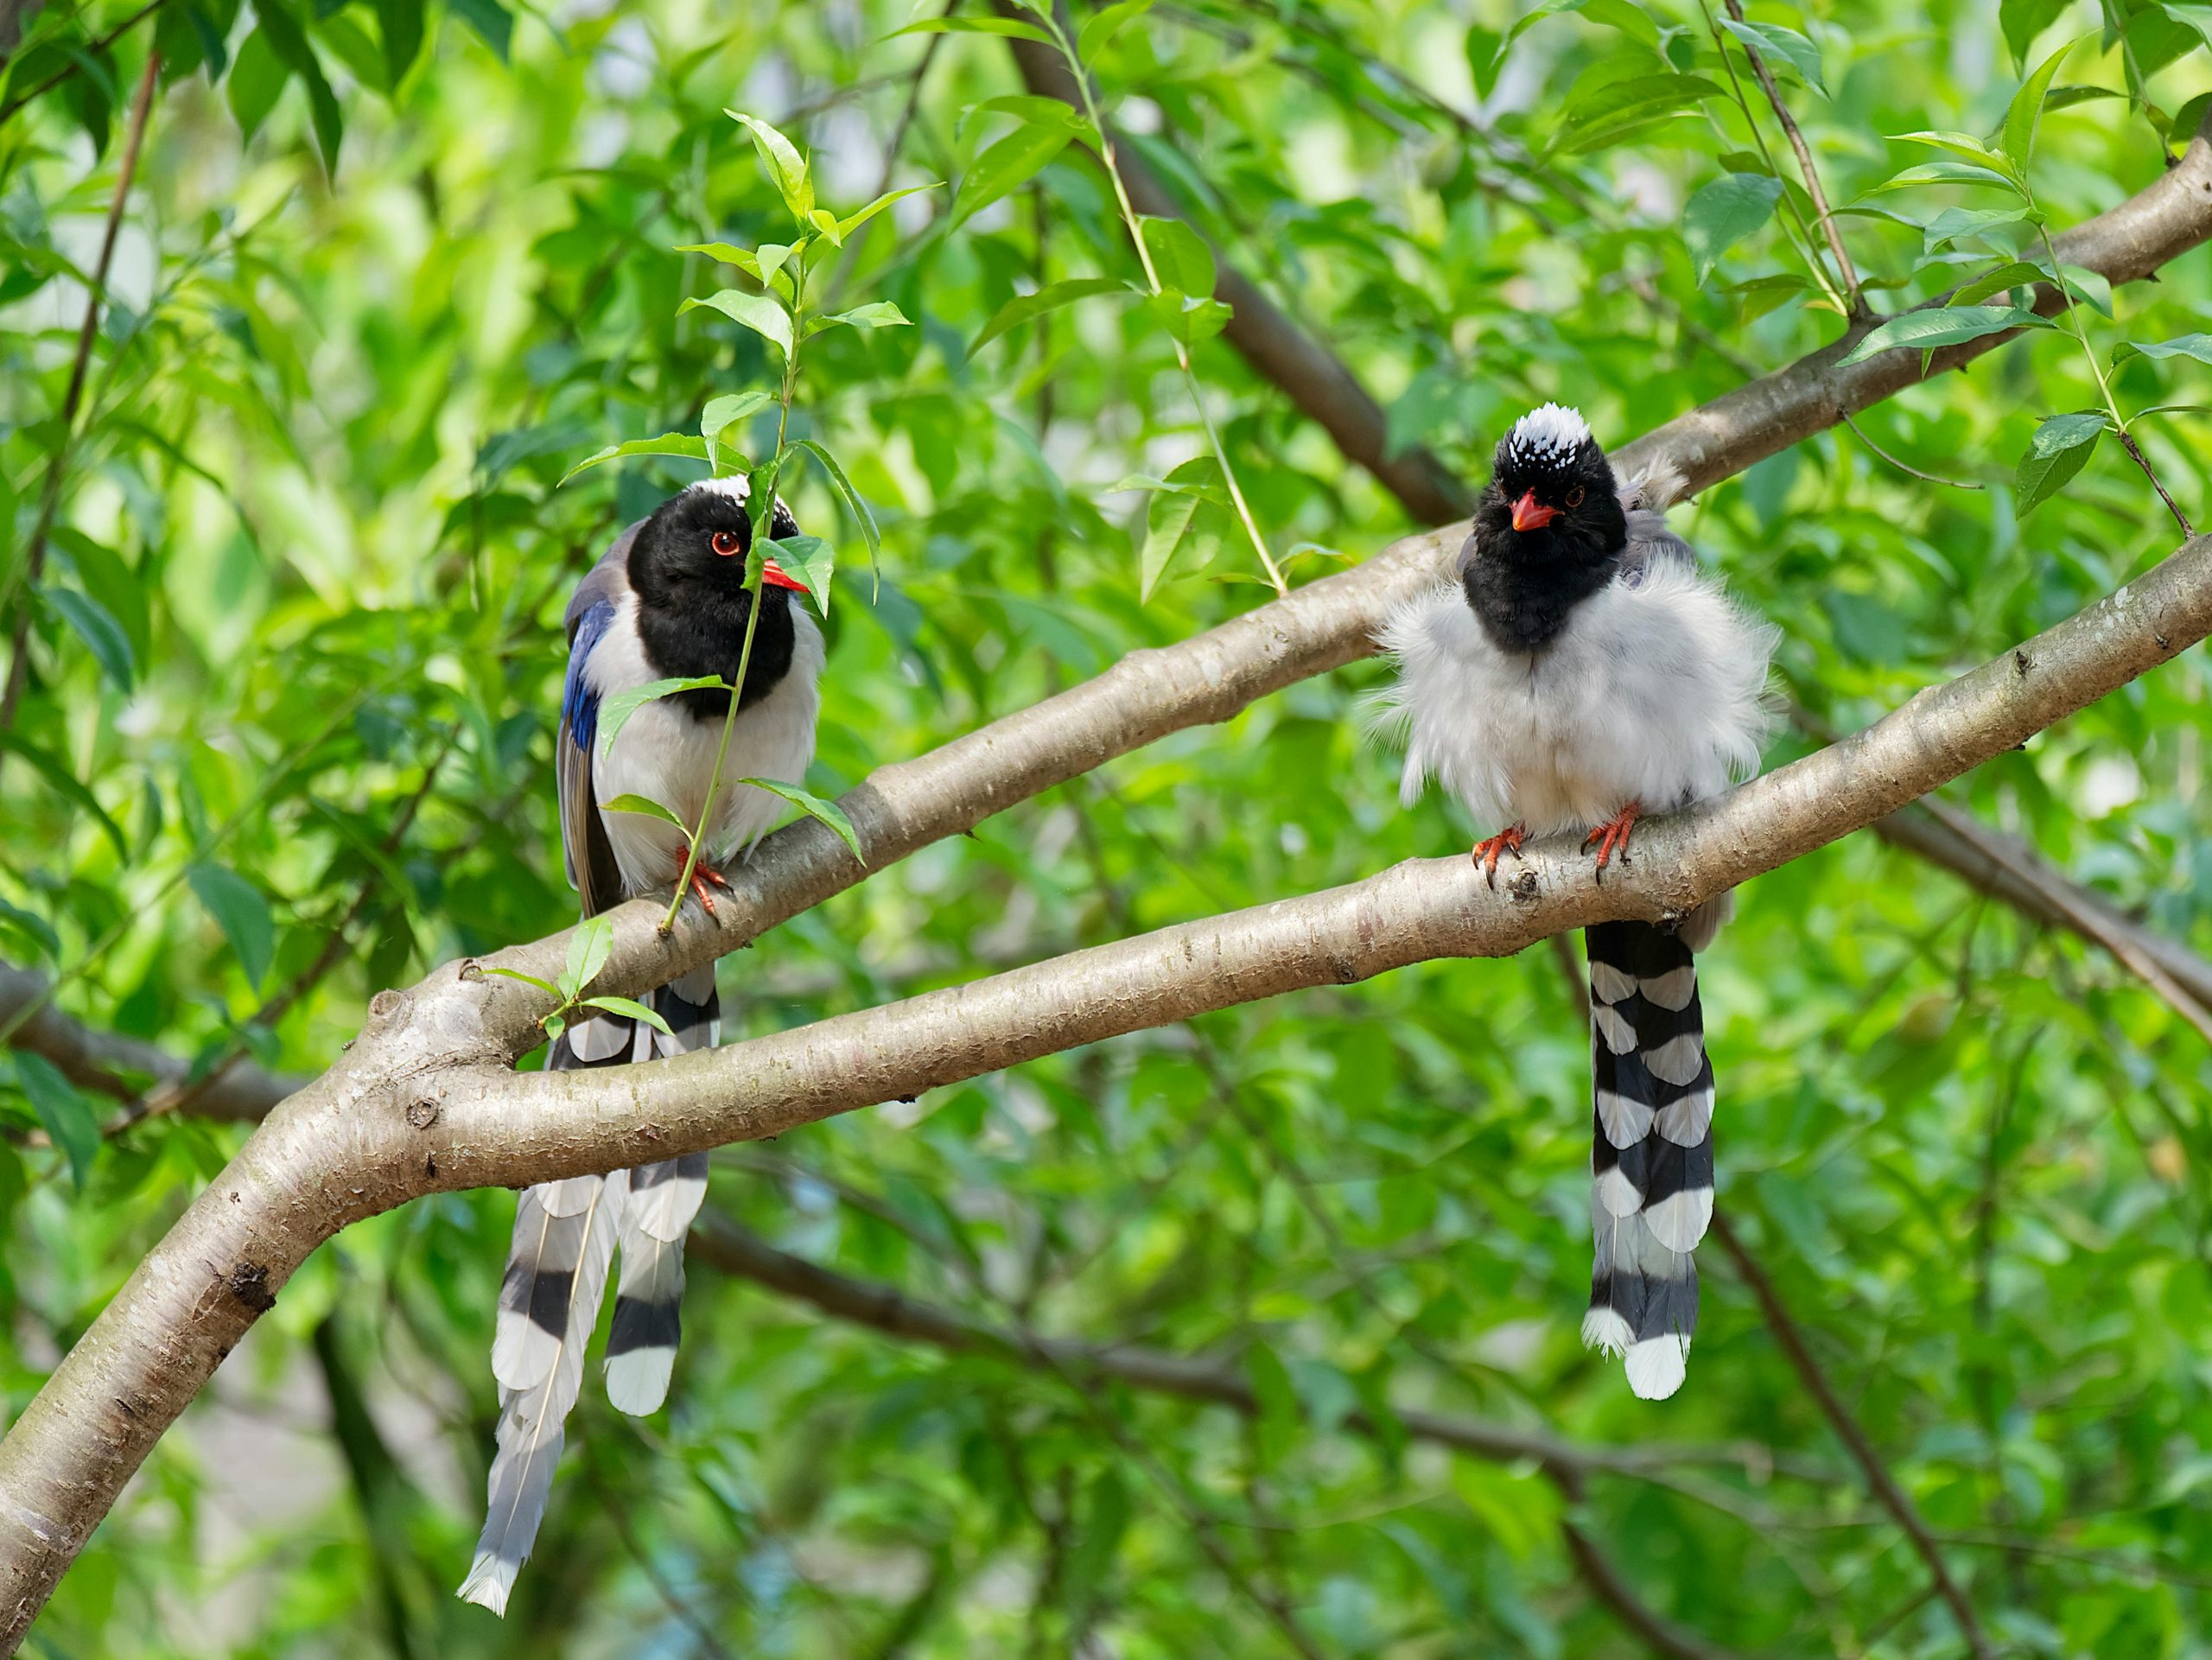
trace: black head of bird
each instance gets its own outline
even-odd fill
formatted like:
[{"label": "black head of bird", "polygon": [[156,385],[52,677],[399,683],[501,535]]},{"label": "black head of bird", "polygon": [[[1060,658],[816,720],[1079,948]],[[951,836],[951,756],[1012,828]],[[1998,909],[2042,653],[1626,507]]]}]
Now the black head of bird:
[{"label": "black head of bird", "polygon": [[1498,646],[1517,652],[1537,650],[1557,634],[1574,605],[1605,587],[1626,543],[1626,521],[1611,465],[1578,411],[1548,403],[1521,418],[1497,447],[1492,480],[1478,503],[1472,532],[1461,557],[1461,576],[1469,604]]},{"label": "black head of bird", "polygon": [[[745,480],[734,478],[692,486],[668,499],[640,525],[629,555],[628,578],[637,596],[639,632],[649,662],[664,677],[735,676],[743,650],[752,601],[744,585],[752,540]],[[764,569],[760,619],[753,627],[741,706],[748,706],[776,684],[789,667],[794,640],[790,609],[792,594],[806,591],[771,558]],[[702,688],[677,695],[693,714],[719,720],[727,710],[727,693]],[[769,526],[776,541],[798,535],[798,528],[785,505],[776,502]]]}]

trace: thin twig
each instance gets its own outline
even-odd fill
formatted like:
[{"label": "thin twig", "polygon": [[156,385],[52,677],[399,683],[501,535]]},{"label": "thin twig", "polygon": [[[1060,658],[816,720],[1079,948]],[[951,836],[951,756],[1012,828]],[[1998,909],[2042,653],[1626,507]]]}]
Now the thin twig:
[{"label": "thin twig", "polygon": [[2131,434],[2124,425],[2116,429],[2120,442],[2128,454],[2151,482],[2186,537],[2195,535],[2191,522],[2170,493]]},{"label": "thin twig", "polygon": [[168,0],[149,0],[143,8],[105,35],[88,43],[72,54],[69,61],[44,80],[21,93],[0,107],[0,124],[3,124],[22,108],[46,92],[75,76],[86,62],[109,50],[126,33],[167,4]]},{"label": "thin twig", "polygon": [[94,270],[61,412],[61,429],[42,489],[38,515],[29,544],[11,641],[11,655],[4,691],[0,693],[0,733],[11,729],[27,677],[29,635],[49,537],[75,437],[75,429],[121,219],[133,180],[161,64],[160,53],[150,51],[134,97],[124,147]]},{"label": "thin twig", "polygon": [[[1760,54],[1739,36],[1738,41],[1762,86],[1797,158],[1820,226],[1846,288],[1849,318],[1856,322],[1868,314],[1860,282],[1835,222],[1807,143],[1799,127],[1781,95],[1774,78]],[[1723,0],[1730,16],[1739,24],[1746,22],[1739,0]]]},{"label": "thin twig", "polygon": [[1977,1660],[1994,1660],[1994,1650],[1964,1592],[1955,1580],[1924,1519],[1891,1472],[1812,1355],[1766,1273],[1743,1244],[1725,1215],[1716,1211],[1710,1226],[1759,1304],[1769,1327],[1804,1385],[1863,1472],[1875,1497],[1904,1530],[1930,1569],[1936,1590],[1947,1603]]},{"label": "thin twig", "polygon": [[1839,412],[1846,423],[1864,445],[1878,458],[1903,472],[1932,483],[1969,491],[1982,491],[1986,487],[1982,483],[1948,479],[1923,471],[1885,450],[1859,426],[1849,411],[1839,407]]}]

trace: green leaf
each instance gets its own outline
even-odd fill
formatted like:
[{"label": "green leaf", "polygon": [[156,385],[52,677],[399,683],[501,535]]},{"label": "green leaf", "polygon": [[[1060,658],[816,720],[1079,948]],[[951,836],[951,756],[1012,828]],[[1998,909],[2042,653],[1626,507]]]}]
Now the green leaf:
[{"label": "green leaf", "polygon": [[843,239],[898,200],[914,194],[941,188],[942,181],[925,185],[903,188],[886,192],[851,215],[836,221],[835,232],[831,239],[836,245],[842,245]]},{"label": "green leaf", "polygon": [[2113,315],[2111,283],[2102,273],[2082,266],[2061,265],[2059,270],[2065,291],[2076,300],[2085,302],[2108,319]]},{"label": "green leaf", "polygon": [[608,995],[582,999],[584,1006],[598,1008],[643,1022],[665,1035],[673,1036],[672,1029],[659,1014],[638,1001],[626,997]]},{"label": "green leaf", "polygon": [[754,250],[754,270],[764,288],[772,284],[774,278],[793,255],[804,247],[806,242],[803,239],[794,244],[764,243]]},{"label": "green leaf", "polygon": [[807,163],[789,140],[774,127],[750,115],[726,109],[724,113],[747,128],[753,137],[766,173],[796,220],[806,222],[814,207],[814,195]]},{"label": "green leaf", "polygon": [[2207,47],[2212,47],[2212,5],[2192,3],[2180,3],[2178,0],[2160,0],[2160,8],[2167,16],[2196,30]]},{"label": "green leaf", "polygon": [[1216,259],[1203,237],[1192,226],[1179,219],[1144,217],[1138,222],[1162,289],[1176,289],[1187,296],[1207,296],[1213,295],[1217,282]]},{"label": "green leaf", "polygon": [[1783,191],[1781,181],[1761,175],[1733,172],[1703,187],[1690,198],[1684,209],[1684,238],[1695,265],[1697,282],[1703,283],[1724,251],[1768,223]]},{"label": "green leaf", "polygon": [[1586,0],[1578,10],[1586,21],[1608,27],[1624,34],[1656,54],[1662,50],[1658,27],[1642,8],[1628,0]]},{"label": "green leaf", "polygon": [[60,941],[54,929],[45,919],[0,898],[0,925],[12,928],[42,950],[48,957],[58,963],[61,951]]},{"label": "green leaf", "polygon": [[2024,66],[2028,54],[2036,38],[2067,10],[2070,0],[2000,0],[1999,15],[2000,26],[2015,64]]},{"label": "green leaf", "polygon": [[2048,282],[2048,275],[2040,266],[2014,260],[1964,284],[1946,303],[1955,307],[1978,303],[2001,291],[2007,291]]},{"label": "green leaf", "polygon": [[1739,22],[1731,16],[1719,19],[1722,27],[1745,46],[1768,57],[1778,57],[1789,64],[1808,85],[1825,98],[1831,96],[1823,80],[1821,48],[1804,34],[1775,23]]},{"label": "green leaf", "polygon": [[1189,296],[1172,287],[1147,299],[1147,308],[1168,333],[1189,349],[1213,338],[1224,328],[1233,315],[1230,307],[1215,299]]},{"label": "green leaf", "polygon": [[566,1000],[573,1002],[597,976],[612,951],[612,919],[602,913],[583,920],[572,933],[559,989]]},{"label": "green leaf", "polygon": [[135,682],[136,663],[130,642],[122,627],[106,608],[87,595],[59,588],[42,590],[40,596],[82,639],[110,681],[124,694],[130,693]]},{"label": "green leaf", "polygon": [[1148,506],[1147,535],[1140,553],[1140,603],[1147,602],[1173,560],[1204,499],[1198,491],[1164,490],[1154,494]]},{"label": "green leaf", "polygon": [[1011,115],[1023,122],[1065,130],[1070,137],[1090,135],[1094,130],[1085,114],[1059,98],[1039,94],[1024,93],[995,96],[972,105],[963,111],[956,130],[963,131],[968,122],[977,116],[994,112]]},{"label": "green leaf", "polygon": [[573,466],[559,482],[563,485],[588,468],[612,460],[639,455],[679,456],[705,461],[711,460],[705,439],[687,434],[668,433],[657,438],[632,440],[605,448]]},{"label": "green leaf", "polygon": [[1070,140],[1068,132],[1026,124],[994,143],[978,158],[962,181],[950,219],[954,229],[983,208],[1027,182],[1052,160]]},{"label": "green leaf", "polygon": [[2023,307],[1974,305],[1914,310],[1886,321],[1870,332],[1836,366],[1845,366],[1900,347],[1931,349],[2025,327],[2050,328],[2054,325]]},{"label": "green leaf", "polygon": [[22,757],[59,793],[80,808],[92,814],[113,846],[118,858],[127,861],[130,855],[123,831],[87,787],[50,754],[12,731],[0,730],[0,750]]},{"label": "green leaf", "polygon": [[1945,184],[2001,188],[2016,195],[2020,194],[2018,184],[2005,172],[1959,162],[1938,162],[1912,167],[1873,187],[1867,194],[1932,184]]},{"label": "green leaf", "polygon": [[1077,57],[1087,66],[1126,24],[1149,10],[1154,0],[1118,0],[1094,13],[1084,23],[1077,41]]},{"label": "green leaf", "polygon": [[739,781],[775,794],[829,827],[844,843],[865,868],[867,862],[855,829],[844,811],[834,802],[818,798],[798,785],[759,777],[747,777]]},{"label": "green leaf", "polygon": [[1930,253],[1951,243],[1970,237],[1984,236],[2003,226],[2018,223],[2029,218],[2029,208],[2024,207],[1989,209],[1974,209],[1955,207],[1942,209],[1924,227],[1924,249]]},{"label": "green leaf", "polygon": [[1923,130],[1891,136],[1892,142],[1912,143],[1948,151],[1972,163],[2002,172],[2010,172],[2010,160],[1971,134],[1951,130]]},{"label": "green leaf", "polygon": [[779,347],[788,356],[792,349],[793,339],[790,315],[778,301],[765,293],[754,293],[735,289],[725,289],[705,299],[686,298],[678,308],[679,315],[696,308],[711,308],[750,328]]},{"label": "green leaf", "polygon": [[885,39],[922,34],[980,34],[1028,40],[1054,45],[1051,34],[1039,26],[1011,19],[947,16],[918,21],[893,31]]},{"label": "green leaf", "polygon": [[785,575],[804,583],[821,613],[827,617],[835,564],[834,547],[823,538],[807,534],[765,541],[764,547],[771,551]]},{"label": "green leaf", "polygon": [[1109,294],[1127,297],[1141,294],[1144,290],[1121,279],[1108,277],[1086,277],[1064,280],[1014,298],[1003,304],[968,348],[971,357],[994,340],[1039,317],[1084,298]]},{"label": "green leaf", "polygon": [[512,13],[497,0],[448,0],[450,10],[469,25],[503,66],[510,61],[513,19]]},{"label": "green leaf", "polygon": [[690,827],[683,819],[665,805],[650,798],[632,792],[624,792],[599,804],[601,811],[629,813],[657,818],[684,831],[687,842],[690,838]]},{"label": "green leaf", "polygon": [[873,566],[880,552],[880,534],[878,525],[866,500],[856,490],[833,455],[823,444],[810,439],[800,439],[796,447],[806,450],[818,460],[859,525],[866,543]]},{"label": "green leaf", "polygon": [[1072,1548],[1069,1551],[1061,1591],[1071,1625],[1082,1627],[1112,1572],[1130,1520],[1132,1506],[1119,1472],[1110,1465],[1091,1482],[1085,1497]]},{"label": "green leaf", "polygon": [[1535,9],[1515,22],[1501,38],[1491,60],[1492,72],[1503,63],[1511,47],[1525,32],[1544,18],[1564,10],[1579,10],[1583,0],[1542,0]]},{"label": "green leaf", "polygon": [[2026,176],[2032,156],[2044,99],[2061,61],[2069,54],[2075,42],[2069,41],[2045,60],[2026,81],[2010,104],[2002,130],[2001,147],[2020,176]]},{"label": "green leaf", "polygon": [[385,62],[387,88],[396,91],[419,54],[423,42],[424,0],[376,0],[376,9]]},{"label": "green leaf", "polygon": [[14,1055],[18,1082],[50,1138],[67,1157],[75,1190],[81,1193],[103,1142],[99,1124],[90,1104],[60,1070],[43,1056],[19,1049]]},{"label": "green leaf", "polygon": [[254,0],[255,14],[275,57],[303,81],[308,92],[311,118],[326,173],[335,175],[344,120],[340,106],[300,24],[281,0]]},{"label": "green leaf", "polygon": [[506,968],[483,966],[478,970],[481,974],[507,978],[525,983],[543,991],[558,1003],[567,1002],[560,986],[537,976]]},{"label": "green leaf", "polygon": [[1580,92],[1569,100],[1553,141],[1553,149],[1570,153],[1600,148],[1636,128],[1689,112],[1703,99],[1724,96],[1721,87],[1700,76],[1669,73],[1641,76],[1607,82]]},{"label": "green leaf", "polygon": [[703,254],[719,262],[734,265],[765,284],[758,258],[754,251],[724,242],[710,242],[693,245],[676,245],[673,251]]},{"label": "green leaf", "polygon": [[809,327],[809,335],[833,327],[844,326],[863,328],[877,328],[912,325],[896,304],[889,302],[875,302],[844,312],[819,317]]},{"label": "green leaf", "polygon": [[186,880],[202,906],[217,923],[228,939],[249,983],[257,989],[266,975],[273,955],[274,926],[268,904],[258,888],[234,872],[216,863],[199,862],[188,868]]},{"label": "green leaf", "polygon": [[694,677],[662,678],[639,686],[607,694],[601,697],[598,722],[602,754],[607,752],[624,725],[639,708],[659,698],[691,690],[727,689],[728,684],[715,674]]},{"label": "green leaf", "polygon": [[2137,355],[2156,359],[2185,357],[2212,366],[2212,334],[2196,333],[2162,342],[2151,343],[2125,342],[2113,349],[2112,360],[2113,366]]},{"label": "green leaf", "polygon": [[703,409],[701,422],[701,436],[709,448],[710,458],[722,435],[728,428],[779,403],[776,396],[764,391],[755,390],[741,393],[721,395],[709,400]]},{"label": "green leaf", "polygon": [[2016,511],[2024,518],[2080,472],[2091,457],[2107,422],[2102,411],[2084,411],[2050,417],[2041,424],[2016,472]]}]

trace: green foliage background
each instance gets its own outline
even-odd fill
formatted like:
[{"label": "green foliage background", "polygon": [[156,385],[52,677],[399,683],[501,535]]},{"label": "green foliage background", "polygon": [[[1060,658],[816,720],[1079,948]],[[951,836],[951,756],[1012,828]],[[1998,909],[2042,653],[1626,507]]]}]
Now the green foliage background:
[{"label": "green foliage background", "polygon": [[[971,349],[1017,295],[1057,280],[1142,280],[1103,174],[1079,143],[970,217],[980,162],[1024,136],[1002,39],[887,37],[905,3],[587,8],[175,0],[103,50],[136,6],[48,1],[8,69],[0,122],[0,582],[23,586],[124,111],[150,37],[166,54],[0,773],[0,947],[98,1025],[215,1061],[319,1070],[367,997],[570,918],[550,811],[567,589],[620,526],[700,468],[647,460],[556,487],[607,442],[696,427],[705,400],[776,385],[781,365],[757,335],[678,306],[734,279],[678,244],[753,245],[788,225],[728,105],[775,121],[811,152],[817,186],[842,211],[890,186],[947,183],[898,204],[823,269],[838,304],[894,303],[914,327],[836,331],[810,342],[794,434],[826,443],[883,527],[882,578],[818,470],[792,493],[798,519],[838,546],[820,760],[823,795],[1268,595],[1216,499],[1145,602],[1146,496],[1206,442],[1158,308],[1089,298]],[[992,1321],[1226,1358],[1266,1404],[1259,1420],[893,1340],[696,1266],[671,1408],[642,1423],[587,1393],[537,1555],[505,1625],[455,1602],[491,1444],[490,1316],[512,1201],[499,1193],[419,1202],[327,1247],[185,1419],[60,1589],[31,1649],[49,1655],[1274,1653],[1285,1606],[1320,1653],[1624,1655],[1640,1650],[1576,1575],[1559,1531],[1574,1516],[1649,1602],[1716,1643],[1774,1654],[1964,1651],[1923,1563],[1869,1499],[1736,1278],[1708,1249],[1705,1311],[1688,1387],[1660,1407],[1574,1335],[1586,1287],[1586,1060],[1579,995],[1551,952],[1443,963],[1073,1053],[718,1157],[711,1203],[780,1245]],[[2208,1079],[2201,1038],[2109,961],[1861,836],[1790,865],[1742,895],[1743,916],[1706,962],[1721,1084],[1720,1198],[2013,1654],[2212,1654]],[[1702,15],[1676,0],[1550,4],[1161,0],[1096,55],[1104,109],[1230,260],[1325,340],[1388,405],[1392,432],[1479,480],[1502,424],[1548,397],[1619,439],[1840,331],[1811,278],[1783,179],[1683,205],[1729,175],[1772,178]],[[760,1031],[959,981],[995,966],[1355,878],[1495,828],[1400,810],[1393,757],[1361,735],[1359,665],[1170,739],[934,847],[724,962],[733,1031]],[[1783,628],[1781,678],[1820,721],[1847,729],[2122,583],[2177,539],[2141,475],[2109,438],[2024,521],[2012,493],[2041,420],[2100,404],[2081,347],[2037,333],[1860,421],[1866,436],[1956,489],[1887,465],[1847,429],[1709,492],[1676,522]],[[2075,34],[2031,170],[2054,226],[2111,206],[2157,175],[2204,108],[2212,10],[2109,1],[1820,0],[1753,7],[1880,309],[2009,258],[2025,226],[1990,222],[1942,247],[1944,210],[2010,202],[1970,186],[1873,189],[1936,154],[1889,136],[1996,131],[2026,71]],[[0,1061],[5,1407],[11,1414],[243,1132],[164,1115],[105,1139],[115,1104]],[[2200,652],[1981,771],[1956,792],[2145,919],[2212,951]],[[1398,506],[1218,339],[1193,359],[1258,526],[1294,582],[1412,528]],[[1421,1404],[1584,1440],[1745,1449],[1735,1462],[1603,1479],[1572,1510],[1535,1470],[1405,1442],[1390,1409]],[[2099,357],[2212,329],[2212,260],[2200,251],[2082,318]],[[2201,411],[2134,429],[2183,507],[2209,518]],[[2185,353],[2113,372],[2122,411],[2212,401],[2212,366]]]}]

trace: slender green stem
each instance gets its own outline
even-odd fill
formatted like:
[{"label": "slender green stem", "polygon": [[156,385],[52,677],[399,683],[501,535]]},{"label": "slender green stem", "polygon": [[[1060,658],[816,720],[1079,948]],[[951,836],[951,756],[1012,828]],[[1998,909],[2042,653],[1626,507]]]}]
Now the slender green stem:
[{"label": "slender green stem", "polygon": [[1730,83],[1732,97],[1770,175],[1784,184],[1783,199],[1803,239],[1793,235],[1789,239],[1826,296],[1847,318],[1856,315],[1842,289],[1833,280],[1820,256],[1813,226],[1805,219],[1789,193],[1781,167],[1764,136],[1726,47],[1726,40],[1705,0],[1700,0],[1700,8]]},{"label": "slender green stem", "polygon": [[[2053,282],[2060,294],[2063,312],[2089,365],[2107,416],[2122,446],[2150,482],[2186,537],[2195,535],[2190,521],[2165,487],[2129,430],[2129,423],[2121,415],[2107,372],[2082,322],[2078,306],[2061,269],[2055,245],[2038,212],[2037,220],[2038,234],[2045,250]],[[2035,202],[2024,178],[2023,191],[2034,212]]]},{"label": "slender green stem", "polygon": [[[1135,246],[1149,289],[1156,297],[1164,291],[1142,231],[1141,223],[1128,194],[1116,159],[1115,147],[1092,92],[1089,74],[1072,42],[1052,14],[1040,13],[1071,72],[1097,143],[1099,156],[1107,172],[1122,219]],[[1280,595],[1288,593],[1287,584],[1260,531],[1206,402],[1186,345],[1178,339],[1173,342],[1178,361],[1236,513],[1272,585]]]},{"label": "slender green stem", "polygon": [[[723,779],[747,671],[761,604],[762,582],[757,574],[747,582],[748,612],[738,664],[713,768],[698,819],[690,836],[686,858],[659,931],[664,935],[671,931],[698,865],[704,837]],[[791,349],[785,353],[776,448],[763,500],[748,503],[754,545],[772,525],[775,483],[785,456],[789,417],[796,390],[798,350],[804,328],[804,303],[810,247],[801,247],[793,261]]]}]

